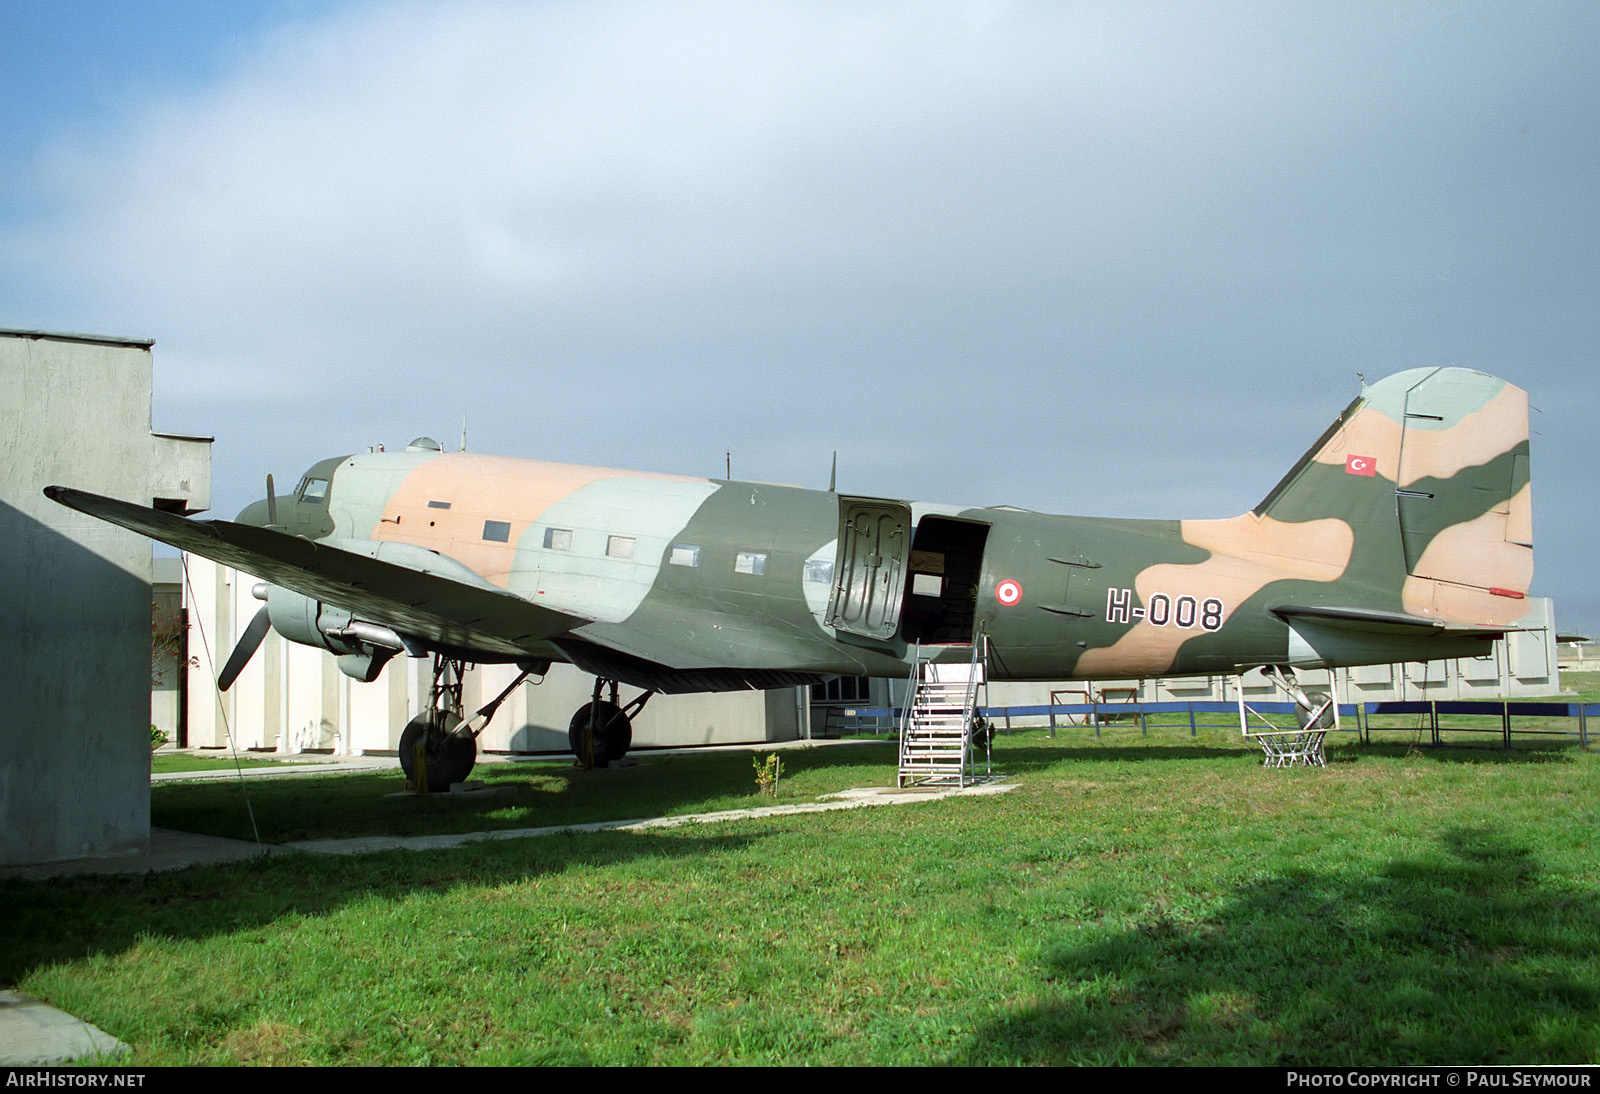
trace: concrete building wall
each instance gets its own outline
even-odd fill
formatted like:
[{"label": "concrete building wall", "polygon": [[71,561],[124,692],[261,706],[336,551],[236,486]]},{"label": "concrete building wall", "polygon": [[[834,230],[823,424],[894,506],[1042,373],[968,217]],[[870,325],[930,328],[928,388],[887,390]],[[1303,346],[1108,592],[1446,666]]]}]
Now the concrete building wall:
[{"label": "concrete building wall", "polygon": [[[258,579],[196,556],[186,556],[191,653],[197,656],[189,678],[189,744],[195,747],[228,747],[230,728],[238,747],[292,753],[315,749],[347,754],[394,751],[407,721],[425,709],[431,684],[431,660],[396,656],[373,684],[358,683],[338,671],[332,654],[289,642],[272,632],[227,695],[218,694],[212,681],[261,604],[251,593]],[[635,747],[672,747],[791,740],[806,736],[809,707],[805,689],[786,688],[769,691],[653,696],[633,721]],[[501,706],[479,739],[480,752],[566,752],[567,728],[575,710],[592,699],[593,678],[565,664],[555,664],[542,681],[522,684]],[[468,670],[463,689],[465,709],[471,713],[502,692],[518,675],[514,665],[485,665]],[[641,693],[623,686],[619,698],[624,705]]]},{"label": "concrete building wall", "polygon": [[15,864],[138,850],[148,845],[148,767],[151,702],[151,549],[149,540],[59,506],[41,495],[45,485],[62,484],[141,503],[209,498],[209,449],[203,440],[153,436],[150,429],[152,372],[149,341],[0,330],[0,661],[6,701],[0,738],[0,863]]}]

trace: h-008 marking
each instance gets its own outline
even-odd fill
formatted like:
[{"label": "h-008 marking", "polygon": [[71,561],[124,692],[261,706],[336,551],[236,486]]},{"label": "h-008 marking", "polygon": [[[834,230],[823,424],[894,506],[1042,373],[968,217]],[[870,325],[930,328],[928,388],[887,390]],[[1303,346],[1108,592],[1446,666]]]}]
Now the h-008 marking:
[{"label": "h-008 marking", "polygon": [[1133,590],[1126,588],[1109,588],[1105,618],[1108,623],[1128,623],[1137,619],[1158,626],[1173,625],[1182,629],[1193,629],[1197,624],[1206,631],[1215,631],[1221,628],[1226,614],[1225,605],[1218,599],[1210,597],[1201,602],[1194,596],[1184,594],[1175,598],[1163,593],[1152,594],[1144,607],[1133,607]]}]

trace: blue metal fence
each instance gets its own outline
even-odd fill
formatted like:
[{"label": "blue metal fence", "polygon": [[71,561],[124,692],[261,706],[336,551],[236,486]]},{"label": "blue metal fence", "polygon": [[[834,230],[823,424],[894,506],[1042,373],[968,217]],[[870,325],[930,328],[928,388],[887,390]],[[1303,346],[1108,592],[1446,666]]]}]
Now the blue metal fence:
[{"label": "blue metal fence", "polygon": [[[1420,727],[1371,726],[1371,717],[1387,715],[1425,715],[1432,745],[1442,745],[1445,732],[1482,732],[1440,725],[1440,715],[1464,715],[1499,718],[1503,747],[1511,747],[1513,736],[1577,736],[1583,749],[1588,749],[1587,718],[1600,714],[1600,705],[1562,702],[1478,701],[1390,701],[1339,705],[1339,711],[1346,728],[1370,742],[1372,732],[1413,732]],[[1142,734],[1148,734],[1150,714],[1186,715],[1191,736],[1200,728],[1237,728],[1239,703],[1210,701],[1053,704],[979,708],[982,715],[1001,732],[1011,733],[1013,719],[1046,718],[1051,736],[1060,728],[1057,718],[1067,719],[1071,728],[1092,728],[1098,737],[1104,724],[1136,716]],[[894,733],[901,709],[858,707],[829,712],[826,727],[844,732]],[[1565,718],[1576,722],[1575,730],[1515,729],[1513,718]],[[1252,711],[1291,716],[1296,708],[1292,702],[1261,702],[1246,700]],[[1217,713],[1229,716],[1223,721],[1200,720]],[[1074,717],[1085,719],[1081,727],[1069,722]]]}]

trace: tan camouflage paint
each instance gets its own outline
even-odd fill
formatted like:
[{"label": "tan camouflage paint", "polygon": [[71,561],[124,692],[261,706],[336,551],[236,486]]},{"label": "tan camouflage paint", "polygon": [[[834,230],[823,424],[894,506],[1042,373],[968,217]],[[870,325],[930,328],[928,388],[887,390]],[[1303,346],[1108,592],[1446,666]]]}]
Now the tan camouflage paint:
[{"label": "tan camouflage paint", "polygon": [[[1512,449],[1527,438],[1527,393],[1507,384],[1481,408],[1463,417],[1459,422],[1440,429],[1414,425],[1409,430],[1383,410],[1370,404],[1362,407],[1314,458],[1317,463],[1343,466],[1350,455],[1375,459],[1377,473],[1404,489],[1425,478],[1447,479],[1466,468],[1483,464]],[[1404,445],[1402,469],[1402,436]]]},{"label": "tan camouflage paint", "polygon": [[[1135,591],[1145,605],[1155,593],[1192,595],[1199,600],[1218,598],[1229,612],[1273,581],[1289,579],[1330,582],[1343,575],[1354,547],[1354,532],[1348,523],[1335,517],[1300,523],[1289,523],[1250,513],[1223,520],[1196,520],[1180,522],[1184,542],[1213,552],[1212,557],[1196,564],[1156,564],[1141,571],[1135,580]],[[1086,651],[1078,660],[1074,674],[1081,677],[1156,674],[1170,668],[1185,641],[1210,633],[1202,629],[1158,626],[1142,619],[1112,645]]]},{"label": "tan camouflage paint", "polygon": [[[1404,610],[1417,615],[1447,619],[1468,619],[1492,625],[1510,625],[1527,613],[1529,607],[1525,599],[1493,594],[1491,588],[1525,595],[1532,582],[1533,552],[1528,546],[1507,539],[1511,518],[1505,511],[1491,511],[1474,520],[1448,527],[1435,536],[1417,563],[1418,576],[1407,577],[1403,591]],[[1531,483],[1520,490],[1510,506],[1512,511],[1531,508]]]},{"label": "tan camouflage paint", "polygon": [[[371,532],[371,539],[402,542],[441,551],[464,563],[492,583],[506,588],[512,572],[518,540],[550,506],[589,484],[606,479],[627,478],[685,482],[709,482],[706,478],[537,461],[455,452],[426,462],[409,473],[386,505],[381,523]],[[503,521],[511,527],[506,543],[486,541],[482,538],[485,520]],[[429,501],[450,501],[450,509],[429,508]]]}]

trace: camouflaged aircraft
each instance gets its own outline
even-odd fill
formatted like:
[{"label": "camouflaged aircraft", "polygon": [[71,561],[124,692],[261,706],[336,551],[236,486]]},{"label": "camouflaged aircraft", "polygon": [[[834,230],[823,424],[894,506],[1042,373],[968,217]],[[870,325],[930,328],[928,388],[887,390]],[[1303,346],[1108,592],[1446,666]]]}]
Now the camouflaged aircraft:
[{"label": "camouflaged aircraft", "polygon": [[[1256,508],[1232,519],[1170,520],[1104,519],[912,502],[769,484],[577,466],[443,450],[425,437],[402,450],[337,457],[312,465],[289,496],[252,503],[234,522],[201,521],[55,486],[45,492],[60,503],[265,579],[255,592],[265,601],[218,678],[228,688],[271,626],[286,639],[331,651],[346,674],[371,682],[396,653],[433,658],[432,704],[402,735],[401,764],[421,739],[432,786],[462,779],[475,761],[475,739],[507,692],[464,721],[459,674],[466,663],[516,662],[528,675],[563,660],[596,677],[594,699],[572,716],[571,744],[598,763],[618,758],[630,744],[629,720],[652,694],[793,686],[840,676],[906,677],[917,657],[966,662],[979,635],[986,638],[991,680],[1114,679],[1271,670],[1292,683],[1293,669],[1477,656],[1525,615],[1533,561],[1526,392],[1488,374],[1450,367],[1405,371],[1365,388]],[[619,682],[644,690],[626,709],[616,705]]]}]

